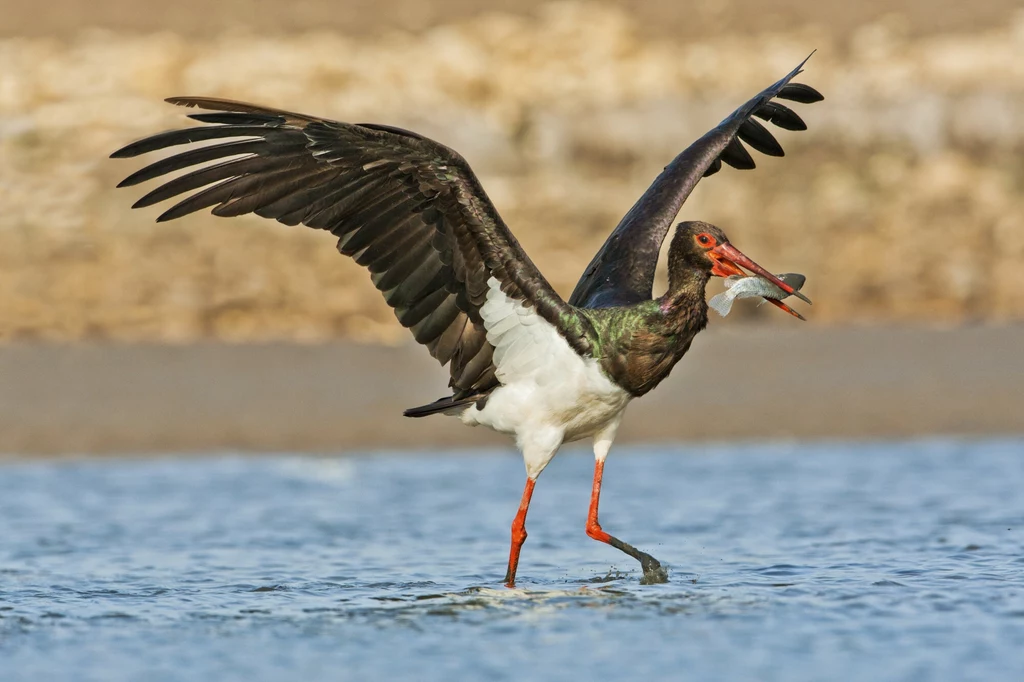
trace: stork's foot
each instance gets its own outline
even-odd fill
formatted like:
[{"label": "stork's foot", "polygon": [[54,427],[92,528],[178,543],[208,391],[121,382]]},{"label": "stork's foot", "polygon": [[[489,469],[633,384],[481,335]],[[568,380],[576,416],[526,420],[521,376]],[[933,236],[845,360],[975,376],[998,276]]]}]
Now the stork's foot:
[{"label": "stork's foot", "polygon": [[595,521],[588,525],[587,532],[590,537],[606,543],[622,551],[640,562],[643,574],[640,584],[645,585],[668,583],[668,572],[657,559],[650,555],[637,549],[631,545],[605,533]]},{"label": "stork's foot", "polygon": [[640,551],[633,546],[620,540],[604,531],[598,520],[598,511],[604,462],[601,457],[595,460],[595,469],[591,500],[586,529],[587,535],[596,540],[610,545],[639,561],[644,575],[639,583],[643,585],[668,583],[668,573],[655,558],[648,554]]},{"label": "stork's foot", "polygon": [[658,560],[646,553],[640,551],[639,555],[643,576],[640,581],[641,585],[663,584],[668,582],[668,574],[667,569],[662,566]]}]

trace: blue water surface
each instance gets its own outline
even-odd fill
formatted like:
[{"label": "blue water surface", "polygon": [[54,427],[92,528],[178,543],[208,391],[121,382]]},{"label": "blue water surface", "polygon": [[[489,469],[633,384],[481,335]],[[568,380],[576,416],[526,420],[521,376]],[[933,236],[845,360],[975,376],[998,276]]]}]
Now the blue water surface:
[{"label": "blue water surface", "polygon": [[584,534],[593,458],[583,450],[565,451],[537,483],[517,590],[502,588],[511,520],[524,482],[522,462],[512,453],[382,453],[334,458],[227,456],[125,460],[11,461],[0,465],[0,680],[471,680],[682,679],[705,680],[1024,680],[1024,441],[929,441],[906,443],[728,445],[619,448],[608,461],[601,519],[606,530],[648,551],[670,567],[670,583],[643,587],[634,561]]}]

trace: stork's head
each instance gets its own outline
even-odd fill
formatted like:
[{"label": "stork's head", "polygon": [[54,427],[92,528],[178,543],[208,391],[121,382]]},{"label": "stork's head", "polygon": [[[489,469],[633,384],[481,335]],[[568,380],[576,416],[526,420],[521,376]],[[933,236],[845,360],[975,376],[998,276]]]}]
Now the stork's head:
[{"label": "stork's head", "polygon": [[[669,249],[668,263],[670,291],[693,287],[698,281],[703,295],[703,286],[710,276],[727,277],[734,275],[746,275],[744,269],[765,279],[784,291],[810,303],[806,297],[749,258],[733,246],[724,232],[716,226],[700,221],[688,221],[679,224]],[[773,304],[796,317],[801,317],[781,301],[766,299]]]}]

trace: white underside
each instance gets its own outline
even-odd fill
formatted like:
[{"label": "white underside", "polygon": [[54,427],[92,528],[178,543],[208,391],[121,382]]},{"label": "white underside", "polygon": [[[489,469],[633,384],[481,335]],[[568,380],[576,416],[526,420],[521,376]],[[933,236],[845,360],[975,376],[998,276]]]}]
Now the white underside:
[{"label": "white underside", "polygon": [[474,405],[460,413],[462,422],[470,426],[482,425],[497,431],[514,435],[523,454],[528,476],[536,478],[556,453],[562,443],[589,437],[595,438],[595,455],[602,459],[606,456],[631,395],[607,378],[595,360],[579,356],[548,322],[520,302],[505,295],[496,279],[491,277],[486,301],[481,309],[488,340],[495,348],[494,358],[497,378],[502,384],[491,393],[481,410]]}]

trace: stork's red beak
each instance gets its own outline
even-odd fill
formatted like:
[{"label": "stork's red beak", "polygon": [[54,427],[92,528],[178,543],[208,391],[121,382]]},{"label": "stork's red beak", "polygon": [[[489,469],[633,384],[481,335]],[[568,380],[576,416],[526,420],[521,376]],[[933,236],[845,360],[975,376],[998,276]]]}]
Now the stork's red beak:
[{"label": "stork's red beak", "polygon": [[[721,277],[728,277],[734,275],[745,275],[741,267],[767,280],[789,294],[793,295],[809,304],[812,302],[805,296],[750,259],[729,243],[721,243],[708,252],[713,261],[712,274]],[[767,299],[782,309],[795,314],[788,306],[780,305],[775,301]]]},{"label": "stork's red beak", "polygon": [[764,301],[772,304],[787,313],[805,322],[806,318],[783,302],[775,299],[765,298]]}]

